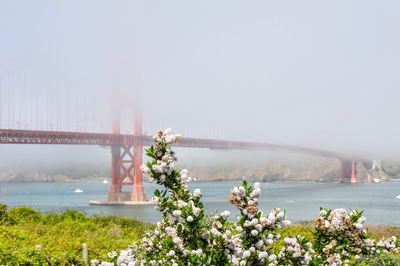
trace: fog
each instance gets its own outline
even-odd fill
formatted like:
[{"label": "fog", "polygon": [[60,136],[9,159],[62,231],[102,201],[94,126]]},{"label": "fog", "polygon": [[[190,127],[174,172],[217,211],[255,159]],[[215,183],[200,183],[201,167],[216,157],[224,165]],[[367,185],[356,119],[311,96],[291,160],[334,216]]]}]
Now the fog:
[{"label": "fog", "polygon": [[[400,126],[398,122],[400,91],[400,66],[399,1],[391,1],[237,1],[4,1],[0,1],[0,65],[1,127],[110,132],[112,105],[126,106],[122,121],[122,133],[131,132],[132,109],[141,108],[144,131],[150,133],[160,128],[170,127],[186,136],[243,140],[295,145],[349,153],[377,158],[400,158]],[[27,161],[33,163],[45,160],[71,162],[82,156],[82,160],[107,161],[108,151],[97,147],[56,147],[0,145],[0,161]],[[206,159],[210,152],[191,150],[183,153],[190,157],[196,152],[204,156],[192,157]]]}]

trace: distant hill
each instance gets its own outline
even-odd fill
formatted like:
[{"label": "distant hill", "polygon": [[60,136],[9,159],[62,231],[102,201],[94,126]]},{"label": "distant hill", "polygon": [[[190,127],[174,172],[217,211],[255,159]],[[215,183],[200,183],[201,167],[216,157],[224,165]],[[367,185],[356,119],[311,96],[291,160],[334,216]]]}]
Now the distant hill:
[{"label": "distant hill", "polygon": [[[335,159],[323,158],[315,158],[306,159],[269,160],[263,163],[259,163],[251,166],[233,164],[222,165],[217,168],[193,167],[191,171],[192,176],[200,180],[233,180],[245,177],[251,180],[263,181],[267,182],[274,181],[301,181],[324,182],[338,182],[341,169],[340,161]],[[361,163],[357,168],[359,182],[373,182],[374,180],[385,181],[392,177],[381,171],[375,171],[371,169],[366,169]],[[400,174],[400,163],[399,167],[392,171]]]},{"label": "distant hill", "polygon": [[[303,158],[299,159],[271,159],[264,162],[253,163],[249,162],[236,163],[232,162],[221,162],[212,164],[209,166],[192,164],[188,166],[191,176],[201,181],[216,180],[235,180],[242,179],[243,176],[252,180],[263,181],[301,181],[324,182],[337,182],[339,177],[340,169],[340,163],[338,160],[325,158]],[[73,182],[79,180],[86,180],[96,178],[110,177],[110,170],[102,164],[97,168],[92,165],[88,166],[82,165],[73,165],[71,166],[53,167],[48,169],[31,167],[21,168],[16,167],[0,168],[0,182]],[[359,182],[371,182],[374,178],[383,181],[392,178],[400,178],[400,162],[383,162],[384,172],[377,172],[360,167],[356,170],[360,173]]]},{"label": "distant hill", "polygon": [[87,167],[80,165],[74,165],[67,167],[59,167],[47,168],[49,169],[38,167],[36,168],[32,166],[23,168],[19,168],[14,166],[0,168],[0,182],[71,182],[84,179],[106,177],[110,175],[107,170],[96,169],[91,167]]}]

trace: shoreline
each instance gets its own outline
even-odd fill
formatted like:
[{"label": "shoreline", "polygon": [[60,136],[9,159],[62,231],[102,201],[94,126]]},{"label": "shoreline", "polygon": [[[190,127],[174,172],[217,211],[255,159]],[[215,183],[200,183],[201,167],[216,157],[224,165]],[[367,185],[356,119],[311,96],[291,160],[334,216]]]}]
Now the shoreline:
[{"label": "shoreline", "polygon": [[[111,184],[111,178],[93,179],[88,179],[84,178],[82,179],[75,179],[67,181],[25,181],[0,181],[0,185],[3,184],[19,184],[40,183],[44,184],[55,183],[102,183],[105,179],[109,182],[104,184]],[[245,179],[250,182],[269,183],[305,183],[303,184],[311,183],[316,184],[314,183],[325,184],[335,184],[340,182],[335,181],[331,181],[305,180],[288,179],[280,180],[271,180],[267,181],[255,179]],[[234,179],[228,178],[230,179],[214,179],[200,180],[192,181],[192,183],[220,182],[233,182],[242,181],[242,178]],[[379,182],[368,182],[360,181],[355,184],[376,184],[388,182],[400,182],[400,178],[393,178],[388,180],[382,180]],[[143,181],[144,184],[152,184],[146,181]],[[350,184],[350,182],[344,182],[341,184]]]}]

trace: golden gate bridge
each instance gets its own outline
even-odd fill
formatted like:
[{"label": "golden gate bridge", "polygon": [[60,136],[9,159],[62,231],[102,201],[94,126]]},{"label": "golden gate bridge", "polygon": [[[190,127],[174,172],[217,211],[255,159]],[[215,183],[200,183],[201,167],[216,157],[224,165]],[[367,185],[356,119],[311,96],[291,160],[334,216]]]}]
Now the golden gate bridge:
[{"label": "golden gate bridge", "polygon": [[[137,109],[133,118],[133,134],[121,134],[121,122],[122,108],[114,108],[109,127],[103,127],[103,133],[95,121],[96,114],[99,108],[93,108],[94,115],[84,115],[73,109],[70,103],[65,103],[65,97],[61,95],[58,101],[50,101],[46,92],[28,82],[29,75],[24,67],[19,67],[0,74],[0,144],[26,144],[49,145],[94,145],[111,147],[111,184],[108,195],[107,202],[113,204],[132,202],[142,203],[146,201],[146,196],[144,192],[142,173],[140,169],[142,162],[142,155],[144,147],[152,145],[152,136],[143,133],[141,111]],[[334,158],[341,161],[341,169],[338,178],[338,182],[356,183],[358,175],[356,165],[360,163],[367,167],[372,167],[371,160],[359,158],[336,152],[297,146],[255,142],[208,138],[197,138],[183,137],[175,146],[179,147],[227,150],[257,150],[278,151],[298,153],[307,155]],[[71,117],[83,120],[78,123],[64,121]],[[74,98],[86,106],[87,102],[80,96]],[[62,110],[63,105],[77,114],[69,114],[67,110]],[[56,112],[51,111],[51,105],[57,105]],[[128,192],[123,188],[129,187]],[[93,125],[91,131],[89,125]],[[89,121],[88,117],[94,118]]]}]

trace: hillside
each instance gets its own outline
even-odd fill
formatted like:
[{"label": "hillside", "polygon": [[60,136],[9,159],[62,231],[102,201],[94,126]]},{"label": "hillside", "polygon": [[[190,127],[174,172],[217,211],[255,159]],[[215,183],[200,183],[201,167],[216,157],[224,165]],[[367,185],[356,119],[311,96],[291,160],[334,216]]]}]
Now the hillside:
[{"label": "hillside", "polygon": [[[338,160],[325,158],[314,158],[310,159],[302,158],[300,159],[272,159],[262,162],[253,163],[247,162],[240,163],[226,162],[220,162],[210,166],[203,166],[199,164],[192,164],[187,166],[190,170],[192,176],[201,181],[216,180],[235,180],[240,179],[244,176],[253,180],[269,182],[276,181],[302,181],[325,182],[337,182],[339,177],[340,169],[340,163]],[[70,167],[43,169],[8,167],[0,169],[0,182],[71,182],[79,180],[87,180],[95,178],[102,178],[110,176],[109,170],[102,168],[97,169],[93,167],[75,166]],[[400,176],[400,164],[385,162],[384,167],[385,172],[368,170],[360,165],[357,170],[359,174],[358,182],[370,182],[375,178],[383,181],[392,177],[397,178]]]}]

